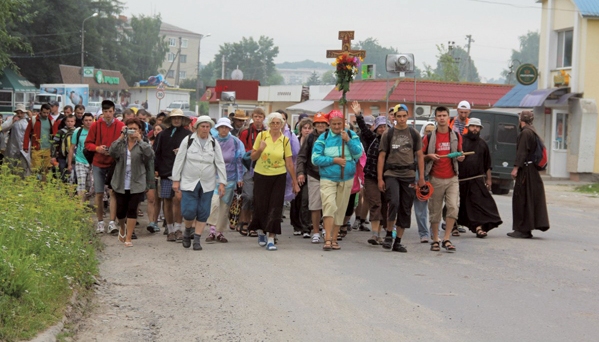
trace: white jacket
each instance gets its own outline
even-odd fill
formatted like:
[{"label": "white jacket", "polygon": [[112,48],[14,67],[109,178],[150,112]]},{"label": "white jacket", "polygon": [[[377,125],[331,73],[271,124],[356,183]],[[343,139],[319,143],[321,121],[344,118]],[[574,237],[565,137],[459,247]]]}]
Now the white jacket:
[{"label": "white jacket", "polygon": [[180,145],[174,164],[172,172],[172,181],[180,181],[180,189],[183,191],[193,191],[199,181],[203,192],[207,192],[214,191],[216,187],[216,176],[218,172],[219,183],[226,185],[227,180],[226,169],[221,149],[219,144],[215,142],[213,145],[214,138],[209,135],[206,143],[203,148],[196,133],[191,134],[193,141],[188,151],[188,144],[189,136],[183,139]]}]

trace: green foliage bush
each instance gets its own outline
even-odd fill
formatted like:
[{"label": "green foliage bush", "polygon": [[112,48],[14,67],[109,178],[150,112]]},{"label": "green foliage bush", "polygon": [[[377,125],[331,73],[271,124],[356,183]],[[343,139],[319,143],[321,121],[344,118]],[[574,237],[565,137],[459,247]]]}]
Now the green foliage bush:
[{"label": "green foliage bush", "polygon": [[0,341],[30,338],[62,318],[64,310],[74,290],[88,289],[93,284],[94,276],[98,272],[95,253],[98,243],[94,233],[90,214],[73,195],[74,191],[72,186],[53,181],[41,183],[34,176],[23,179],[12,174],[6,164],[0,168]]}]

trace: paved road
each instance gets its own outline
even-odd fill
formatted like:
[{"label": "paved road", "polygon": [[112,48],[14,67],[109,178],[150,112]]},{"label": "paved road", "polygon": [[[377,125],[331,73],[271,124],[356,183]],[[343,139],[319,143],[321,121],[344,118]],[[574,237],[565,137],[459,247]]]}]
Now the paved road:
[{"label": "paved road", "polygon": [[415,226],[407,231],[403,240],[409,251],[406,255],[366,244],[369,233],[352,231],[341,244],[342,251],[323,252],[320,245],[311,245],[308,239],[291,236],[291,228],[286,224],[276,252],[269,252],[259,247],[254,239],[227,232],[230,243],[207,245],[200,252],[184,249],[180,243],[167,243],[162,233],[153,236],[141,229],[133,248],[124,248],[115,237],[103,236],[106,248],[101,257],[101,281],[94,310],[81,325],[75,339],[81,341],[321,341],[398,341],[402,340],[463,341],[596,341],[599,330],[599,247],[599,231],[596,227],[599,199],[569,192],[567,187],[552,187],[547,191],[552,228],[546,233],[536,233],[533,240],[517,240],[505,237],[511,226],[511,196],[495,196],[505,223],[483,240],[470,233],[451,239],[457,247],[457,253],[431,252],[428,245],[420,244]]}]

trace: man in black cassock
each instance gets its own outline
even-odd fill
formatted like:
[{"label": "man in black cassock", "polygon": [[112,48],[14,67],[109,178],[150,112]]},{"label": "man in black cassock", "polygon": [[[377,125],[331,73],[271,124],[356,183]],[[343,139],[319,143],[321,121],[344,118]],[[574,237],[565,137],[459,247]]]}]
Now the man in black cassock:
[{"label": "man in black cassock", "polygon": [[477,118],[470,118],[467,126],[468,130],[467,134],[463,135],[463,139],[462,146],[463,152],[474,152],[474,154],[467,155],[464,161],[459,164],[460,205],[458,219],[458,224],[467,227],[480,238],[486,237],[488,232],[502,223],[496,204],[490,192],[492,182],[491,177],[491,156],[486,142],[480,138],[480,132],[483,128],[481,121]]},{"label": "man in black cassock", "polygon": [[513,221],[513,232],[508,233],[507,235],[514,238],[532,238],[532,230],[537,229],[543,231],[548,230],[550,226],[548,216],[543,182],[539,173],[532,161],[532,156],[536,149],[537,144],[536,139],[539,138],[532,124],[534,117],[533,111],[524,111],[520,113],[520,133],[517,139],[517,148],[515,164],[511,174],[515,181],[512,203]]}]

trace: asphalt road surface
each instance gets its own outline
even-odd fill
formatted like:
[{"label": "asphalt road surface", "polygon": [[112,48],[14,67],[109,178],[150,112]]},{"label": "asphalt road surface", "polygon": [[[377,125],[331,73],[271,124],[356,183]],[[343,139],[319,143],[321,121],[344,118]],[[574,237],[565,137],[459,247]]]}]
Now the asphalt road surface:
[{"label": "asphalt road surface", "polygon": [[537,231],[531,240],[512,239],[505,235],[511,230],[511,196],[495,196],[504,224],[483,239],[478,239],[471,232],[452,239],[457,248],[455,253],[429,251],[429,244],[420,244],[414,218],[411,230],[407,230],[401,242],[407,246],[408,253],[391,252],[366,244],[370,233],[353,231],[340,243],[342,250],[326,252],[306,239],[293,236],[287,219],[278,243],[279,250],[272,252],[258,246],[256,238],[244,237],[233,231],[226,232],[229,243],[204,244],[202,252],[182,248],[180,243],[167,242],[163,233],[151,235],[145,230],[145,216],[133,248],[126,248],[113,236],[102,236],[107,248],[101,254],[100,280],[94,307],[80,325],[74,339],[80,341],[469,341],[596,341],[599,330],[599,230],[597,226],[599,199],[571,192],[569,187],[547,185],[551,229],[544,233]]}]

